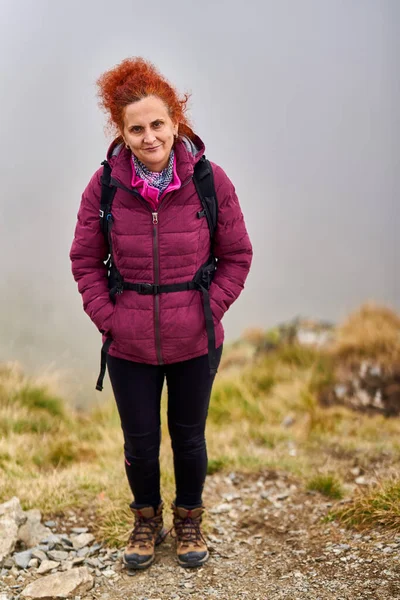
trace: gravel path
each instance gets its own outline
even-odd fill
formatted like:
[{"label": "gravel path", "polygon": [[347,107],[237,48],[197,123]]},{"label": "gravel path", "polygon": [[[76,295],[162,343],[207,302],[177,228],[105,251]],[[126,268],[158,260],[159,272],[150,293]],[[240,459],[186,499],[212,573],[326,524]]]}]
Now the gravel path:
[{"label": "gravel path", "polygon": [[[332,505],[317,494],[307,492],[293,479],[282,473],[265,471],[254,475],[232,474],[227,476],[216,474],[207,478],[204,495],[208,510],[207,531],[211,554],[209,562],[200,569],[186,570],[178,566],[175,559],[174,540],[169,537],[156,551],[156,561],[148,570],[141,572],[128,572],[122,567],[120,553],[106,552],[114,563],[101,573],[92,569],[95,580],[94,588],[83,597],[75,596],[74,600],[181,600],[188,598],[195,600],[215,599],[222,600],[326,600],[400,599],[400,536],[389,532],[374,531],[362,534],[340,528],[336,523],[322,523],[321,519]],[[9,599],[19,598],[17,589],[11,590],[11,581],[7,581],[7,586],[0,584],[0,593],[13,592]],[[24,571],[24,585],[38,576]],[[168,510],[166,526],[170,525],[170,515]]]}]

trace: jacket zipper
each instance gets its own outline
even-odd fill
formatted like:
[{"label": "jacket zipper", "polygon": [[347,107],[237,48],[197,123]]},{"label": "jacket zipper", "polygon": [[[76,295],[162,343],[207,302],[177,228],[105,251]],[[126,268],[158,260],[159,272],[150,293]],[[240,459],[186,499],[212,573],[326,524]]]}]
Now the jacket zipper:
[{"label": "jacket zipper", "polygon": [[[153,248],[154,270],[155,285],[160,285],[159,247],[158,232],[159,212],[165,200],[171,192],[166,195],[161,202],[156,212],[153,212],[148,202],[139,194],[133,190],[127,188],[117,180],[111,178],[111,183],[122,189],[131,193],[145,204],[150,211],[152,216],[153,232]],[[164,365],[161,347],[160,318],[160,301],[158,293],[154,297],[154,313],[155,335],[155,340],[157,360],[159,365]],[[181,186],[180,190],[189,183],[193,177],[191,175]]]},{"label": "jacket zipper", "polygon": [[[152,212],[153,234],[153,245],[154,267],[154,273],[155,285],[160,285],[159,253],[158,232],[158,212]],[[154,312],[155,332],[156,350],[158,365],[164,365],[162,354],[161,345],[160,322],[160,301],[159,294],[154,295],[154,306],[155,310]]]}]

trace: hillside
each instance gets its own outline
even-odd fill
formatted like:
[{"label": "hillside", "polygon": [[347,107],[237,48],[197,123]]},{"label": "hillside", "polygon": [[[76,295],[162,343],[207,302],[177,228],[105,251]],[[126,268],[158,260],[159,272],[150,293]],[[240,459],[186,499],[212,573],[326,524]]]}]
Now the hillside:
[{"label": "hillside", "polygon": [[[400,545],[400,488],[399,469],[400,447],[400,318],[386,307],[364,305],[339,326],[297,319],[266,332],[251,330],[224,351],[223,362],[214,387],[207,428],[209,471],[204,497],[209,512],[205,527],[212,549],[212,560],[197,573],[186,574],[174,564],[172,539],[160,548],[160,557],[150,571],[136,577],[137,598],[229,598],[397,598],[400,591],[395,584]],[[117,413],[111,397],[84,413],[71,410],[44,380],[27,379],[17,364],[2,364],[0,370],[0,503],[18,497],[24,510],[40,509],[43,521],[54,521],[54,532],[69,532],[73,524],[87,525],[98,541],[111,548],[122,548],[131,524],[131,515],[127,507],[130,499],[122,457],[122,437]],[[164,397],[161,461],[163,498],[167,508],[173,497],[172,458],[166,424],[166,401]],[[120,598],[118,590],[131,585],[128,574],[119,571],[116,553],[116,580],[99,577],[87,598]],[[10,563],[0,572],[7,594],[14,583],[18,594],[26,583],[38,577],[34,568],[20,572]],[[238,578],[234,593],[228,590],[234,573]],[[369,577],[357,575],[360,569]]]}]

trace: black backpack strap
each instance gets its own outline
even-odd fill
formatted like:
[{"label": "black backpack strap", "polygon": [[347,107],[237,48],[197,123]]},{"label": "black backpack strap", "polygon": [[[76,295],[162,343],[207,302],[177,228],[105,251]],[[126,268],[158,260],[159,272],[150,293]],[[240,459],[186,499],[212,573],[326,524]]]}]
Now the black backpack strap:
[{"label": "black backpack strap", "polygon": [[203,155],[200,160],[196,163],[194,170],[193,179],[196,190],[201,202],[203,209],[198,215],[199,218],[206,216],[211,240],[213,240],[215,231],[217,226],[218,216],[218,204],[215,189],[213,171],[210,163]]},{"label": "black backpack strap", "polygon": [[101,163],[103,166],[103,172],[101,178],[101,183],[102,187],[101,189],[100,212],[100,227],[108,244],[108,216],[110,213],[112,204],[116,191],[116,187],[111,185],[111,167],[107,160],[105,160]]},{"label": "black backpack strap", "polygon": [[218,203],[216,194],[212,166],[204,155],[196,164],[194,170],[193,179],[196,190],[202,204],[203,210],[198,213],[198,218],[206,217],[209,229],[211,242],[211,254],[210,261],[207,265],[203,265],[199,272],[195,277],[195,281],[200,275],[199,288],[203,297],[203,306],[208,342],[208,351],[210,370],[211,375],[215,375],[218,367],[218,358],[215,345],[215,332],[209,294],[209,289],[216,266],[216,262],[213,253],[213,241],[218,219]]},{"label": "black backpack strap", "polygon": [[106,370],[106,366],[107,354],[110,346],[112,342],[112,338],[106,338],[101,350],[100,373],[96,385],[96,390],[101,391],[103,390],[103,382]]}]

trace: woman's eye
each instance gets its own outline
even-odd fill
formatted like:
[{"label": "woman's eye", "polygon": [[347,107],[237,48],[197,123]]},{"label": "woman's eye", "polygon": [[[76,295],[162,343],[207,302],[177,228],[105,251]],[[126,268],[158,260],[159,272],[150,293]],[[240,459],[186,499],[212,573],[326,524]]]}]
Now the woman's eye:
[{"label": "woman's eye", "polygon": [[131,128],[131,132],[135,133],[139,133],[141,131],[141,127],[140,126],[136,126]]},{"label": "woman's eye", "polygon": [[157,128],[161,126],[162,124],[162,122],[160,121],[155,121],[157,122],[153,122],[155,123],[153,124],[155,128]]}]

